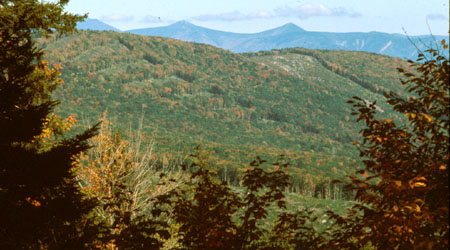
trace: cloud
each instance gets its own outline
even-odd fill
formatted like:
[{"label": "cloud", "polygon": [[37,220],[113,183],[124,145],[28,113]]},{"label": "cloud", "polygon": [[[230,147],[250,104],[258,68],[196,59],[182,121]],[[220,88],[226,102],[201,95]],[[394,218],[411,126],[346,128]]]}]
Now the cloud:
[{"label": "cloud", "polygon": [[103,21],[110,22],[130,22],[134,20],[134,17],[132,16],[127,16],[120,14],[110,14],[112,15],[103,16],[99,18]]},{"label": "cloud", "polygon": [[346,8],[340,7],[334,8],[330,8],[322,4],[317,5],[311,4],[304,4],[294,8],[283,7],[285,8],[279,8],[275,10],[276,16],[281,17],[295,17],[301,19],[307,19],[313,17],[321,16],[350,17],[360,17],[361,15],[360,13],[348,10]]},{"label": "cloud", "polygon": [[225,13],[215,14],[202,15],[191,18],[198,21],[239,21],[246,20],[261,19],[272,18],[273,14],[264,11],[249,13],[245,14],[238,11],[233,11],[235,12],[229,12]]},{"label": "cloud", "polygon": [[435,13],[430,13],[432,14],[428,14],[426,17],[427,20],[438,21],[444,20],[445,21],[449,19],[449,17],[441,14]]},{"label": "cloud", "polygon": [[263,11],[248,13],[242,13],[238,11],[215,14],[202,15],[191,18],[194,20],[201,21],[238,21],[260,19],[265,19],[285,17],[296,17],[300,19],[305,19],[318,16],[333,16],[354,17],[358,17],[362,14],[352,11],[348,10],[342,7],[330,8],[322,4],[317,5],[311,4],[304,4],[294,8],[288,7],[278,8],[271,11]]}]

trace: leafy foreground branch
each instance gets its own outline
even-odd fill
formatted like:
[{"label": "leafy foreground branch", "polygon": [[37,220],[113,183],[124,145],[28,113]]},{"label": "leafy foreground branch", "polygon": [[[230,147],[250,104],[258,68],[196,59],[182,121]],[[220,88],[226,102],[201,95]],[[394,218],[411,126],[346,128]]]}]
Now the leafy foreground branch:
[{"label": "leafy foreground branch", "polygon": [[282,190],[288,186],[288,180],[289,176],[281,170],[288,165],[277,163],[273,165],[280,169],[272,172],[265,171],[261,166],[265,161],[258,159],[251,163],[251,167],[245,171],[243,180],[244,192],[243,196],[231,190],[227,184],[218,181],[213,170],[207,165],[205,160],[198,154],[194,154],[194,162],[189,166],[192,181],[183,190],[176,192],[174,203],[174,215],[176,222],[181,225],[178,232],[181,238],[182,249],[264,249],[270,244],[265,238],[270,231],[262,226],[262,221],[268,217],[267,207],[275,202],[279,208],[286,208]]},{"label": "leafy foreground branch", "polygon": [[431,58],[427,60],[424,54],[419,55],[419,63],[415,64],[416,74],[399,69],[407,79],[401,81],[412,94],[410,98],[404,98],[393,93],[385,94],[389,104],[393,105],[395,111],[404,114],[406,125],[400,126],[390,119],[376,119],[376,103],[368,104],[356,97],[348,103],[353,104],[353,114],[365,123],[366,128],[362,130],[363,142],[359,147],[360,153],[364,160],[366,176],[361,178],[352,177],[352,187],[356,192],[356,199],[360,200],[362,204],[355,205],[347,217],[341,217],[330,212],[332,218],[337,220],[337,227],[333,235],[332,245],[348,249],[357,249],[370,245],[375,249],[448,249],[449,245],[449,124],[449,59],[443,55],[449,47],[442,41],[442,50],[430,49],[426,51]]}]

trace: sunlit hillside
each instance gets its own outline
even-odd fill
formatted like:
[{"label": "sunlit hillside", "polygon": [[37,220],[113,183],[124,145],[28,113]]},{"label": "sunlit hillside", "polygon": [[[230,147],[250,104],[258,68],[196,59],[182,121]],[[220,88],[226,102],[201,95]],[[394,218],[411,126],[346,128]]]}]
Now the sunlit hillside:
[{"label": "sunlit hillside", "polygon": [[105,110],[118,130],[127,131],[130,127],[136,129],[139,119],[143,116],[143,129],[149,136],[148,140],[155,140],[158,149],[172,157],[189,153],[193,147],[200,144],[210,150],[218,168],[236,175],[241,167],[259,155],[273,160],[280,154],[286,155],[293,166],[292,171],[300,175],[306,172],[315,176],[341,177],[358,167],[356,150],[352,143],[358,136],[359,126],[350,115],[351,109],[345,102],[353,96],[359,96],[367,100],[379,100],[380,111],[390,112],[383,102],[382,90],[400,91],[399,76],[395,68],[406,66],[404,61],[389,57],[361,52],[331,51],[315,51],[303,49],[292,49],[241,55],[207,45],[157,37],[150,37],[112,32],[85,31],[74,35],[39,41],[46,50],[49,62],[61,64],[65,83],[57,92],[57,97],[63,101],[57,112],[67,115],[75,114],[86,123],[94,123]]}]

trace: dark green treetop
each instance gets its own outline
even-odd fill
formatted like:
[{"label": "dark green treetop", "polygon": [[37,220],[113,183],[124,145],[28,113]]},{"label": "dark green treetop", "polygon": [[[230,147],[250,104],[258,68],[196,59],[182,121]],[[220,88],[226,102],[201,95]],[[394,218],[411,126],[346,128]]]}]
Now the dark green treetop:
[{"label": "dark green treetop", "polygon": [[39,35],[49,36],[55,32],[59,35],[74,31],[76,23],[86,17],[66,13],[62,10],[68,1],[60,0],[55,3],[32,0],[14,0],[10,1],[0,0],[0,205],[0,249],[83,249],[93,242],[98,230],[86,216],[93,206],[93,202],[81,194],[71,171],[75,156],[88,148],[86,140],[95,134],[95,127],[71,139],[61,139],[49,147],[43,148],[38,137],[44,133],[47,119],[57,103],[51,99],[51,93],[60,83],[58,67],[51,67],[42,57],[44,52],[36,47],[32,37]]}]

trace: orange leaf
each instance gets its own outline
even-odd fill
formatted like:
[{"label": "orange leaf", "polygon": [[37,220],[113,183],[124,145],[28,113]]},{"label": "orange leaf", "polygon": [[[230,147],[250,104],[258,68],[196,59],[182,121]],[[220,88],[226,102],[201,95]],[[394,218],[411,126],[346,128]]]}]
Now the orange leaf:
[{"label": "orange leaf", "polygon": [[417,182],[413,184],[413,187],[426,187],[427,185],[425,183],[421,182]]}]

